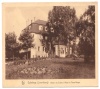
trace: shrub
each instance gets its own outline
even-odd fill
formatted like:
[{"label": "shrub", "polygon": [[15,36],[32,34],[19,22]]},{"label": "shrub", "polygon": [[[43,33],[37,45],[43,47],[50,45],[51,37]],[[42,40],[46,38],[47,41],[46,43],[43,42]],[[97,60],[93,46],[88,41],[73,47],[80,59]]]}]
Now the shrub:
[{"label": "shrub", "polygon": [[69,54],[71,55],[66,55],[66,58],[73,58],[74,56],[74,54]]},{"label": "shrub", "polygon": [[81,55],[78,57],[83,58],[84,58],[84,55]]},{"label": "shrub", "polygon": [[14,62],[14,66],[15,65],[25,64],[26,60],[15,60]]},{"label": "shrub", "polygon": [[55,55],[55,58],[59,58],[59,56],[57,55]]}]

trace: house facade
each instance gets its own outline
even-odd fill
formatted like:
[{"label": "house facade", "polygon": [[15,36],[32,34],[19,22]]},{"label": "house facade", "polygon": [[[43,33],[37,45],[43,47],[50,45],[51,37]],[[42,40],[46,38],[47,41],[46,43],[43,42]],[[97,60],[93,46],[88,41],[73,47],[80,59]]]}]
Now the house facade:
[{"label": "house facade", "polygon": [[31,58],[42,57],[48,57],[48,53],[46,53],[45,48],[42,44],[40,40],[42,40],[43,39],[41,34],[32,33],[30,33],[34,35],[34,43],[33,41],[34,46],[35,47],[31,48],[30,52],[31,50]]},{"label": "house facade", "polygon": [[71,47],[67,48],[69,47],[61,44],[59,45],[55,45],[55,55],[61,57],[65,57],[71,54],[72,54],[72,48]]},{"label": "house facade", "polygon": [[[42,43],[41,41],[43,38],[42,34],[40,33],[46,33],[47,31],[46,23],[48,22],[41,20],[37,20],[35,21],[29,25],[27,26],[27,30],[28,28],[30,32],[34,37],[34,42],[33,40],[34,47],[29,49],[29,58],[44,57],[48,57],[49,55],[45,50],[45,48]],[[66,46],[62,44],[59,45],[59,48],[57,44],[54,45],[55,50],[54,55],[57,56],[61,57],[65,57],[69,54],[72,54],[72,50],[70,46],[70,49],[69,47],[70,51],[68,51],[68,46]],[[22,52],[24,52],[23,50]]]}]

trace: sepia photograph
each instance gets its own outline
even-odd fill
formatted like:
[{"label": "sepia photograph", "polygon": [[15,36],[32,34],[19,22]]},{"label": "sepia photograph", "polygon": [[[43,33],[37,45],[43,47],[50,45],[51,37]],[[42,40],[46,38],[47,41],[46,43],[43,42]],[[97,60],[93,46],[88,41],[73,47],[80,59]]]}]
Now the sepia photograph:
[{"label": "sepia photograph", "polygon": [[[97,80],[98,78],[97,73],[98,69],[97,60],[98,62],[97,55],[97,34],[96,34],[98,29],[97,26],[97,2],[88,2],[84,3],[80,2],[76,3],[70,3],[64,2],[66,3],[4,3],[2,4],[3,10],[3,60],[3,82],[8,81],[3,85],[8,87],[11,80],[14,83],[10,84],[10,86],[14,86],[15,82],[21,79],[20,86],[25,84],[29,86],[30,86],[30,82],[34,87],[35,82],[37,83],[36,86],[40,83],[38,82],[35,81],[39,80],[43,80],[47,81],[50,80],[54,81],[55,79],[59,81],[54,83],[57,84],[57,85],[61,84],[64,86],[71,86],[70,84],[78,83],[78,85],[71,85],[74,86],[81,86],[81,82],[80,81],[83,80],[87,81],[89,83],[83,82],[82,81],[84,87],[86,83],[86,87],[87,86],[97,86]],[[51,86],[54,82],[48,82]],[[48,86],[44,83],[39,82],[45,86]],[[62,81],[67,81],[65,82],[60,82],[60,79]],[[90,85],[89,82],[94,81]],[[67,80],[72,80],[68,83]],[[79,81],[74,80],[79,79]]]}]

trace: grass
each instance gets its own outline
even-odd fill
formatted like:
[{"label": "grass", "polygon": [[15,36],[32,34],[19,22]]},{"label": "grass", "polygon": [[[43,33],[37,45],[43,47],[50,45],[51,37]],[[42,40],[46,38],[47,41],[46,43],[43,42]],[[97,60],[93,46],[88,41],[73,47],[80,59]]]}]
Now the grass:
[{"label": "grass", "polygon": [[[30,62],[32,63],[28,65],[26,64],[16,65],[14,64],[6,65],[6,79],[88,79],[95,78],[95,63],[93,62],[85,63],[83,59],[81,58],[78,60],[73,60],[70,58],[54,58],[50,60],[38,60],[35,62]],[[39,74],[29,74],[31,73],[24,74],[20,73],[21,70],[29,68],[34,68],[32,67],[41,68],[46,67],[47,71],[49,70],[53,70],[52,71],[51,73]]]}]

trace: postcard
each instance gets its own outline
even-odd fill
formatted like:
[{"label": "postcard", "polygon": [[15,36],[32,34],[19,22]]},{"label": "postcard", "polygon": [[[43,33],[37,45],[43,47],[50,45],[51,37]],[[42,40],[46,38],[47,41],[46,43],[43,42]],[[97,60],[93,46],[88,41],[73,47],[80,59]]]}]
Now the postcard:
[{"label": "postcard", "polygon": [[98,86],[98,33],[98,3],[96,2],[43,2],[21,3],[8,3],[4,2],[6,3],[2,3],[2,11],[3,11],[2,15],[3,21],[2,20],[3,29],[2,27],[3,34],[2,32],[3,44],[3,57],[2,61],[3,65],[2,64],[3,69],[2,74],[3,87],[58,87],[85,87],[89,86],[94,87]]}]

